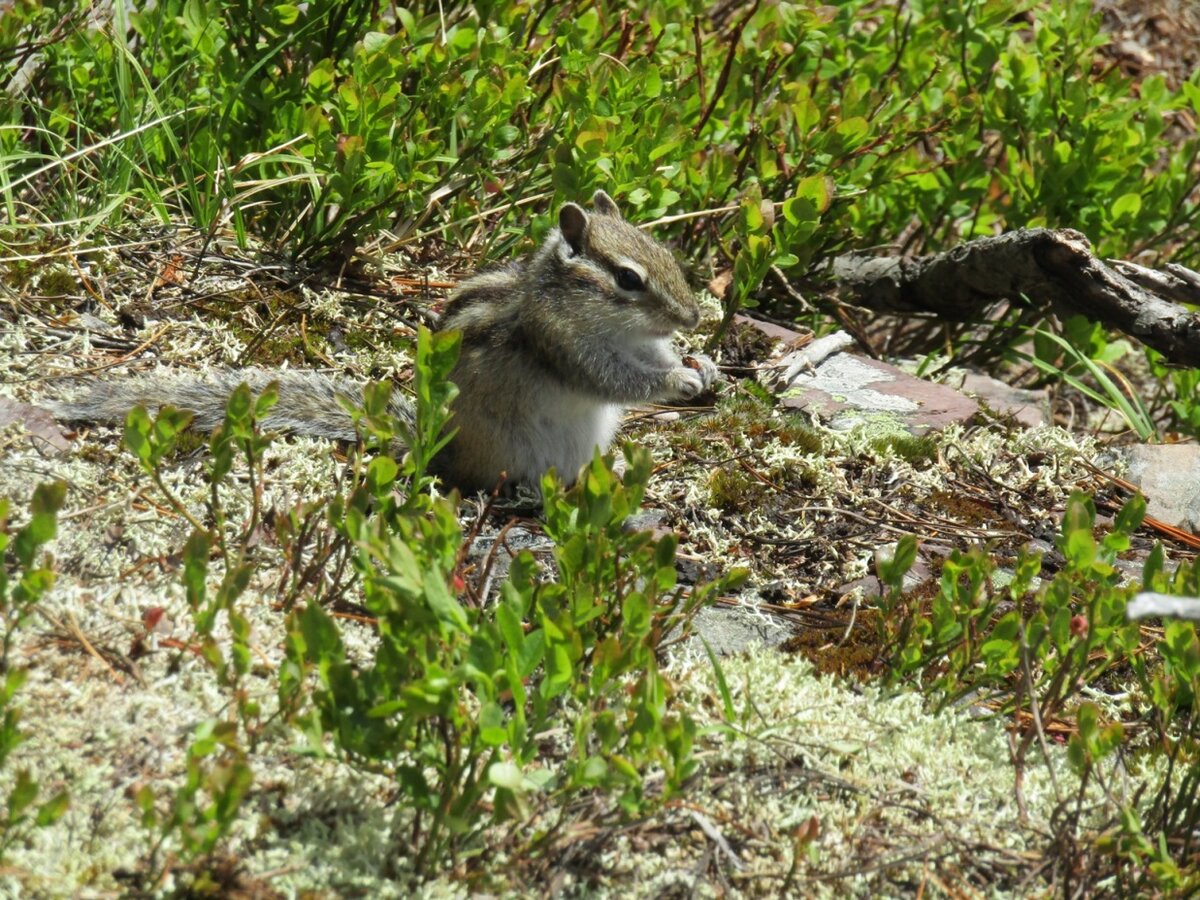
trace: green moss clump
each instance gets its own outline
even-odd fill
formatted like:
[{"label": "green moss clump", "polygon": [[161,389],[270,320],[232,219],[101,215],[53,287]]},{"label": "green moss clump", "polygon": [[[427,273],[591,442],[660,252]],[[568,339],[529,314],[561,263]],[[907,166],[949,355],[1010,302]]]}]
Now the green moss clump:
[{"label": "green moss clump", "polygon": [[817,487],[818,483],[817,475],[809,461],[799,460],[789,460],[772,468],[768,475],[771,480],[782,487],[793,492],[810,493]]},{"label": "green moss clump", "polygon": [[[302,366],[311,364],[313,341],[321,341],[326,323],[307,312],[307,327],[303,332],[300,327],[301,311],[306,308],[299,294],[292,292],[283,292],[264,297],[260,292],[249,290],[235,291],[210,300],[206,312],[223,319],[232,334],[251,352],[256,365],[274,367],[286,363]],[[245,309],[251,306],[255,307],[252,313]]]},{"label": "green moss clump", "polygon": [[54,267],[40,274],[37,286],[37,293],[46,298],[64,298],[80,292],[80,288],[76,276],[65,269]]},{"label": "green moss clump", "polygon": [[746,439],[753,448],[758,449],[773,441],[795,449],[801,454],[818,454],[824,451],[824,442],[819,434],[799,419],[786,413],[778,414],[772,405],[750,394],[740,394],[720,402],[713,414],[695,423],[694,427],[699,433],[715,437],[740,436]]},{"label": "green moss clump", "polygon": [[740,468],[735,468],[731,465],[714,470],[708,481],[709,498],[710,505],[727,513],[744,514],[761,505],[766,498],[769,486]]},{"label": "green moss clump", "polygon": [[872,439],[869,444],[870,449],[880,456],[892,454],[915,466],[920,463],[932,462],[937,457],[938,445],[937,440],[932,436],[917,437],[906,432],[898,431]]}]

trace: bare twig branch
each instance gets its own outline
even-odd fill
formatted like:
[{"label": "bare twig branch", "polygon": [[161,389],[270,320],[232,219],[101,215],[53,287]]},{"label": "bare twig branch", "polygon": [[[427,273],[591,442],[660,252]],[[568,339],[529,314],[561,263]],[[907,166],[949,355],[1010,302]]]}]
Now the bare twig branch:
[{"label": "bare twig branch", "polygon": [[1025,229],[967,242],[945,253],[911,259],[871,256],[855,252],[834,258],[829,267],[838,290],[852,302],[874,310],[895,313],[927,312],[952,321],[968,321],[1000,302],[1043,307],[1061,314],[1081,314],[1136,338],[1176,364],[1200,368],[1200,316],[1182,304],[1200,304],[1200,275],[1176,264],[1157,271],[1126,262],[1107,263],[1095,257],[1085,236],[1073,230]]}]

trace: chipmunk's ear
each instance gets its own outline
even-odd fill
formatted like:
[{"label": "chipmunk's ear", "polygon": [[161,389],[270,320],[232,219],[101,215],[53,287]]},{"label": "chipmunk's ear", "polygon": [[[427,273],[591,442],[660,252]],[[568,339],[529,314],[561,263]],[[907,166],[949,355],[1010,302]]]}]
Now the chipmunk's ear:
[{"label": "chipmunk's ear", "polygon": [[588,215],[581,207],[574,203],[567,203],[559,211],[559,227],[562,234],[574,252],[581,252],[583,245],[584,234],[588,223]]},{"label": "chipmunk's ear", "polygon": [[613,199],[603,190],[597,190],[593,196],[593,205],[597,214],[609,216],[617,218],[621,218],[620,211]]}]

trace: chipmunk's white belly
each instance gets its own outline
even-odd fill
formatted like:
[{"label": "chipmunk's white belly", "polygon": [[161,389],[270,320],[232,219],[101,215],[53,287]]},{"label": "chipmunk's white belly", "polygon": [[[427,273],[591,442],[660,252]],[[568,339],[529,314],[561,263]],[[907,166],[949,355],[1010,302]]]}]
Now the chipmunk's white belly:
[{"label": "chipmunk's white belly", "polygon": [[568,391],[554,391],[528,420],[515,429],[515,433],[524,432],[524,439],[517,442],[527,452],[527,461],[518,479],[536,484],[544,472],[553,467],[562,481],[572,482],[580,468],[591,460],[595,449],[606,450],[620,424],[622,407],[583,397]]},{"label": "chipmunk's white belly", "polygon": [[606,450],[619,424],[623,407],[582,395],[560,385],[539,382],[515,385],[510,392],[472,390],[469,384],[455,403],[450,425],[458,430],[449,448],[449,476],[460,486],[486,490],[499,484],[502,471],[509,486],[517,482],[538,486],[544,472],[553,467],[564,482],[573,482],[581,466],[590,461],[596,447]]}]

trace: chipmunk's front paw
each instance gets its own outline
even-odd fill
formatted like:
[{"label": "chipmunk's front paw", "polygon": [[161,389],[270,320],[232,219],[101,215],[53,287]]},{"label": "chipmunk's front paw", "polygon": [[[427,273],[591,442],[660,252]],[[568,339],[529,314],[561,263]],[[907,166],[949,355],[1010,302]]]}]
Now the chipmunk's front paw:
[{"label": "chipmunk's front paw", "polygon": [[682,366],[672,370],[667,379],[667,400],[690,400],[703,393],[707,386],[700,370]]},{"label": "chipmunk's front paw", "polygon": [[720,371],[714,362],[705,355],[697,353],[684,356],[682,361],[685,367],[697,372],[700,376],[703,385],[702,390],[707,391],[720,377]]}]

